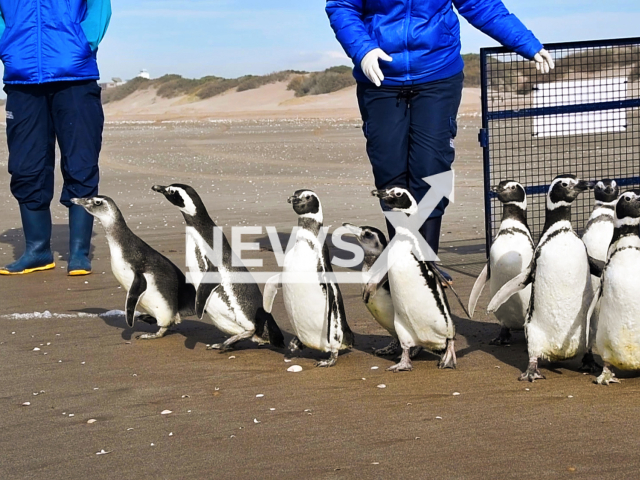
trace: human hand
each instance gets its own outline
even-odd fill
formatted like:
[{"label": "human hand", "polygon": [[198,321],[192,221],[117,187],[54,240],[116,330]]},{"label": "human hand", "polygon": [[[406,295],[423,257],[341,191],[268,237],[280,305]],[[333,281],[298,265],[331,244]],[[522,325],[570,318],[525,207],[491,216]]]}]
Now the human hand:
[{"label": "human hand", "polygon": [[378,87],[380,87],[384,77],[379,65],[379,59],[390,63],[393,59],[380,48],[377,48],[367,53],[361,62],[361,69],[368,79]]},{"label": "human hand", "polygon": [[553,58],[547,50],[543,48],[543,49],[534,56],[534,60],[536,64],[536,69],[542,73],[545,74],[549,73],[551,70],[555,68],[555,64]]}]

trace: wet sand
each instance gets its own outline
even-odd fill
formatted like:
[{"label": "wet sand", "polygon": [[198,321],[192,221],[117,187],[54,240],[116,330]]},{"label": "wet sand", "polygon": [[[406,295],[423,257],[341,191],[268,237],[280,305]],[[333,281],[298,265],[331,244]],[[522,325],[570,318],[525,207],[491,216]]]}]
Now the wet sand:
[{"label": "wet sand", "polygon": [[[640,462],[635,452],[638,434],[640,378],[626,378],[609,388],[593,385],[593,376],[577,372],[577,363],[542,366],[547,379],[527,385],[516,380],[527,359],[523,333],[515,333],[511,347],[488,346],[500,329],[493,318],[482,313],[489,299],[484,293],[473,321],[469,320],[451,297],[457,328],[458,370],[439,371],[435,356],[422,352],[410,373],[385,373],[394,359],[373,357],[370,350],[384,346],[390,339],[362,306],[358,285],[342,285],[348,321],[356,334],[356,348],[341,355],[335,368],[318,370],[312,364],[324,355],[308,352],[286,364],[281,351],[244,342],[237,351],[221,354],[205,350],[205,345],[225,339],[209,322],[188,318],[163,340],[137,341],[135,334],[155,329],[139,322],[131,331],[121,316],[99,316],[107,311],[123,309],[126,295],[110,272],[109,255],[102,226],[95,226],[93,276],[73,278],[65,276],[68,235],[64,208],[54,206],[54,245],[57,269],[23,277],[0,277],[0,408],[0,478],[172,478],[635,478]],[[384,219],[370,193],[372,181],[359,122],[352,120],[291,120],[151,123],[110,123],[105,131],[101,192],[116,199],[133,231],[180,266],[184,265],[184,226],[180,212],[149,188],[154,184],[189,183],[198,190],[219,225],[274,225],[285,239],[296,219],[285,198],[298,188],[313,188],[323,201],[325,224],[335,228],[345,221],[382,227]],[[456,289],[466,301],[484,261],[481,152],[477,145],[478,116],[464,111],[459,123],[456,198],[445,219],[441,258],[454,276]],[[9,193],[4,137],[0,141],[0,263],[8,263],[23,251],[17,206]],[[273,314],[289,341],[291,329],[279,294]],[[264,259],[266,270],[277,268],[273,254],[265,249],[244,256]],[[12,313],[51,312],[51,318],[11,318]],[[304,367],[300,374],[285,371],[293,363]]]}]

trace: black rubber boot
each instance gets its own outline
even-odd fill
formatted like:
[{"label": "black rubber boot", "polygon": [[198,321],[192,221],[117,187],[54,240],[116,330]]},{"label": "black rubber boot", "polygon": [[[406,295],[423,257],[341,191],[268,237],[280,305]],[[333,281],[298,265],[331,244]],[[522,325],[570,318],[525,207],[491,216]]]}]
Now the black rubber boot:
[{"label": "black rubber boot", "polygon": [[23,255],[16,261],[8,265],[0,270],[0,274],[9,275],[24,274],[56,268],[50,246],[51,232],[52,234],[51,214],[49,209],[43,210],[30,210],[24,205],[20,205],[20,210],[25,241],[26,246]]},{"label": "black rubber boot", "polygon": [[[420,229],[420,232],[436,255],[438,255],[441,232],[442,216],[437,217],[429,217]],[[453,280],[451,276],[437,265],[435,265],[450,286],[453,284]]]},{"label": "black rubber boot", "polygon": [[68,268],[68,275],[73,276],[87,275],[91,273],[91,262],[89,258],[93,225],[93,216],[86,211],[81,205],[72,205],[69,209],[70,249]]}]

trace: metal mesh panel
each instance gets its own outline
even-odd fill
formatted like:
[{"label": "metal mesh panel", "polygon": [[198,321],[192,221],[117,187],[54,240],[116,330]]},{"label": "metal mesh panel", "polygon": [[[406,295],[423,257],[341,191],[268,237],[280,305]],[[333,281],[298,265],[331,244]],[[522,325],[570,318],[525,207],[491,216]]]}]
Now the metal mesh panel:
[{"label": "metal mesh panel", "polygon": [[[640,38],[604,41],[545,45],[556,61],[556,69],[546,75],[537,72],[534,63],[503,48],[482,49],[481,54],[483,122],[479,140],[484,148],[487,245],[487,253],[500,222],[502,207],[489,188],[503,180],[516,180],[526,187],[528,195],[528,219],[535,241],[540,237],[545,219],[545,195],[549,184],[557,174],[570,173],[586,180],[614,179],[627,188],[640,187],[640,129],[638,108],[640,104]],[[588,220],[593,204],[593,196],[586,192],[573,204],[573,226],[579,233]]]}]

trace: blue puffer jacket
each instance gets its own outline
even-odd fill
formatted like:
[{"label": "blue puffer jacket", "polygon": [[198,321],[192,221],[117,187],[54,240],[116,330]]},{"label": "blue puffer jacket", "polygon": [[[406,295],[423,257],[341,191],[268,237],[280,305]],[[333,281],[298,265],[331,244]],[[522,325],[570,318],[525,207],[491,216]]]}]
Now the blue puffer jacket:
[{"label": "blue puffer jacket", "polygon": [[509,13],[501,0],[327,0],[326,11],[338,40],[354,63],[354,75],[357,81],[369,82],[359,66],[363,58],[372,49],[380,48],[393,58],[392,62],[379,61],[385,79],[383,85],[397,85],[422,83],[450,77],[460,72],[464,67],[460,52],[461,47],[459,20],[453,9],[454,4],[460,14],[473,25],[502,44],[529,59],[542,49],[542,45],[528,29],[513,15]]},{"label": "blue puffer jacket", "polygon": [[106,31],[111,13],[111,0],[0,0],[0,58],[5,66],[4,83],[11,84],[37,84],[58,81],[70,81],[98,79],[99,73],[96,58],[97,47]]}]

